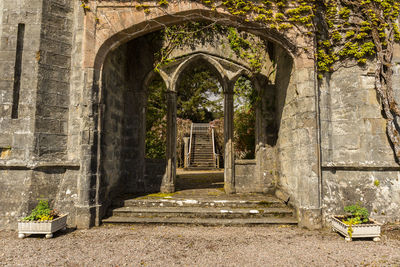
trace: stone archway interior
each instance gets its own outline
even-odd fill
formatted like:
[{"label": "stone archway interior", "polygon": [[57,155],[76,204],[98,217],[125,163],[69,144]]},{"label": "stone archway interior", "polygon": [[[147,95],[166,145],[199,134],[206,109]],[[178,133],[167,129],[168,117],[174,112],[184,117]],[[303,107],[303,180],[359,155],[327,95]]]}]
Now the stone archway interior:
[{"label": "stone archway interior", "polygon": [[[226,193],[255,192],[273,193],[278,183],[278,174],[277,139],[279,128],[279,119],[284,110],[286,90],[290,82],[291,66],[291,59],[283,49],[271,43],[267,65],[269,69],[275,68],[273,75],[263,73],[253,74],[246,62],[228,54],[225,47],[205,43],[197,47],[182,46],[174,52],[175,61],[159,68],[159,74],[166,84],[167,124],[167,140],[165,161],[151,162],[145,160],[146,90],[154,75],[153,71],[156,51],[162,47],[156,32],[133,40],[122,45],[108,54],[102,68],[101,121],[101,150],[100,163],[102,176],[99,193],[99,198],[108,205],[107,201],[111,200],[122,193],[135,194],[158,191],[165,192],[175,192],[176,162],[176,87],[183,72],[194,64],[206,64],[218,77],[224,93],[224,185]],[[256,138],[255,159],[250,162],[235,161],[233,143],[233,94],[236,80],[243,75],[250,77],[259,99],[256,109]]]}]

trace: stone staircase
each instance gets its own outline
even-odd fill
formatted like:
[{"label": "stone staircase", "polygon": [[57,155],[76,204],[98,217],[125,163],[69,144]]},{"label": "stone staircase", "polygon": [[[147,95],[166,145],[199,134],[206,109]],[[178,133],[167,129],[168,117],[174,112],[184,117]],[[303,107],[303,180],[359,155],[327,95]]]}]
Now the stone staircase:
[{"label": "stone staircase", "polygon": [[212,139],[209,133],[204,132],[200,132],[192,135],[192,148],[190,158],[190,169],[216,169],[216,164],[213,153],[213,146]]},{"label": "stone staircase", "polygon": [[131,224],[140,223],[173,224],[215,225],[257,225],[280,224],[297,224],[297,220],[294,210],[281,201],[272,196],[259,195],[255,196],[253,194],[248,196],[228,195],[223,194],[217,197],[193,198],[167,196],[163,197],[140,197],[116,201],[113,208],[110,211],[110,217],[103,219],[102,223],[110,223],[114,224],[119,223]]}]

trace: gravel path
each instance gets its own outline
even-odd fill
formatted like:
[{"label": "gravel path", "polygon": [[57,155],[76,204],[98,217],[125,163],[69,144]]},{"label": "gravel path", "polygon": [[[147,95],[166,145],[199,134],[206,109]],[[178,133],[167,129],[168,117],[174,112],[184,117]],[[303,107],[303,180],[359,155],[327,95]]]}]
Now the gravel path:
[{"label": "gravel path", "polygon": [[12,231],[0,231],[0,265],[5,266],[339,266],[369,265],[376,266],[400,266],[400,232],[389,232],[384,235],[381,242],[376,242],[364,240],[346,243],[338,234],[326,231],[311,231],[295,227],[283,226],[255,227],[222,227],[137,225],[135,226],[105,226],[84,230],[69,231],[55,235],[55,238],[47,240],[42,236],[31,236],[22,240],[17,238],[17,233]]}]

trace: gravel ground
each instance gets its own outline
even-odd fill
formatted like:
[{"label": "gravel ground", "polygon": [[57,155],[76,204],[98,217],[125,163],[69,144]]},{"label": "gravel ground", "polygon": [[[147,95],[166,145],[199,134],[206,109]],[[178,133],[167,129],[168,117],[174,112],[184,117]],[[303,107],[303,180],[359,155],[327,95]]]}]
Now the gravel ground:
[{"label": "gravel ground", "polygon": [[5,266],[339,266],[371,265],[376,266],[400,266],[400,227],[393,227],[384,233],[381,243],[365,240],[346,242],[340,235],[327,231],[311,231],[290,226],[245,227],[168,226],[150,225],[120,226],[113,225],[93,228],[88,230],[67,230],[67,232],[56,234],[54,238],[48,240],[41,236],[31,236],[21,240],[17,238],[17,233],[13,231],[0,231],[0,265]]}]

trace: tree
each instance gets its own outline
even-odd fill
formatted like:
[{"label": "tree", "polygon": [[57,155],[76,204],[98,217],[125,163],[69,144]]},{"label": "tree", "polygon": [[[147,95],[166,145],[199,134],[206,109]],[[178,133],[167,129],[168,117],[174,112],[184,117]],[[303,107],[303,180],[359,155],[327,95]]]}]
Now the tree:
[{"label": "tree", "polygon": [[251,159],[255,157],[255,128],[256,118],[255,107],[257,99],[257,92],[252,85],[251,81],[247,77],[241,76],[237,81],[235,85],[234,92],[235,107],[234,120],[234,131],[235,153],[235,158],[247,159]]},{"label": "tree", "polygon": [[146,157],[154,159],[155,158],[164,158],[166,151],[166,114],[167,110],[166,95],[166,88],[165,84],[160,75],[156,75],[148,87],[147,96],[146,130]]},{"label": "tree", "polygon": [[207,66],[200,64],[188,69],[183,73],[178,85],[177,104],[178,109],[177,116],[181,118],[189,119],[194,122],[209,122],[218,117],[220,117],[223,112],[222,101],[222,88],[217,78]]}]

